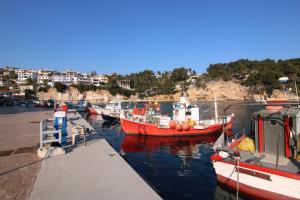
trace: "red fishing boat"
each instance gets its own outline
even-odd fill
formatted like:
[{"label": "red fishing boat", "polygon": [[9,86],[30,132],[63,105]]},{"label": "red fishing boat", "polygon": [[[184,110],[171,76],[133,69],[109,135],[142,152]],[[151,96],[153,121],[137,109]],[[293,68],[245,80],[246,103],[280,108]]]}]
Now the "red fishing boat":
[{"label": "red fishing boat", "polygon": [[100,108],[102,107],[96,105],[92,105],[92,106],[87,108],[87,112],[90,114],[95,114],[100,115],[101,114],[101,110],[104,108]]},{"label": "red fishing boat", "polygon": [[215,118],[199,120],[199,107],[195,105],[191,105],[184,96],[180,101],[174,105],[173,110],[173,118],[166,116],[162,116],[155,111],[158,106],[154,104],[154,108],[137,108],[129,115],[121,117],[121,128],[124,133],[129,134],[141,135],[158,136],[185,136],[206,135],[218,132],[220,133],[224,128],[231,129],[232,127],[232,116],[218,117],[217,110],[216,101],[215,104]]},{"label": "red fishing boat", "polygon": [[[124,133],[129,134],[141,135],[158,136],[186,136],[205,135],[214,133],[222,131],[224,127],[228,129],[232,129],[232,121],[230,116],[228,116],[228,120],[230,120],[226,123],[221,122],[224,120],[217,122],[218,123],[213,122],[212,125],[204,125],[206,121],[204,119],[203,121],[203,125],[193,126],[195,127],[190,127],[182,125],[176,126],[172,128],[170,126],[168,127],[160,127],[155,124],[148,123],[144,122],[136,122],[132,120],[128,119],[121,119],[121,128]],[[207,120],[207,122],[212,122],[208,120]]]},{"label": "red fishing boat", "polygon": [[222,134],[214,146],[216,151],[211,157],[217,176],[218,181],[222,184],[237,190],[237,194],[242,193],[255,198],[262,199],[300,199],[300,125],[300,108],[293,108],[279,111],[262,110],[254,113],[255,121],[255,130],[254,141],[244,135],[239,139],[224,147],[222,147],[224,143],[224,137]]}]

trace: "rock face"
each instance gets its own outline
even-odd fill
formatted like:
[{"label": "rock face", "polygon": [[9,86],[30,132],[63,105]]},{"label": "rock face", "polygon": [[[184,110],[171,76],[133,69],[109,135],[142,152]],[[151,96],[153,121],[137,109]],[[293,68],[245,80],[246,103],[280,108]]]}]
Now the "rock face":
[{"label": "rock face", "polygon": [[199,89],[194,87],[189,89],[188,92],[190,98],[192,99],[209,100],[213,100],[215,95],[218,100],[244,100],[247,96],[247,88],[234,81],[225,81],[221,80],[219,81],[212,81],[207,84],[205,89]]},{"label": "rock face", "polygon": [[76,101],[85,100],[93,102],[91,103],[101,102],[105,102],[122,100],[126,99],[126,98],[120,95],[113,96],[106,90],[89,91],[81,94],[76,88],[70,87],[68,90],[63,93],[57,92],[55,88],[51,88],[46,92],[41,92],[37,95],[39,99],[40,100],[44,100],[55,99],[59,101]]},{"label": "rock face", "polygon": [[[234,81],[225,81],[219,80],[221,81],[214,81],[207,83],[206,89],[199,89],[195,87],[190,87],[187,92],[188,97],[192,100],[213,100],[215,95],[218,100],[244,100],[245,97],[247,97],[247,88]],[[75,88],[70,87],[65,93],[61,93],[57,92],[54,88],[49,89],[48,92],[44,92],[38,93],[38,99],[43,100],[54,99],[62,101],[72,101],[87,100],[92,102],[105,102],[123,100],[138,100],[137,96],[133,96],[129,99],[123,96],[119,95],[113,96],[106,90],[89,91],[82,94]],[[179,100],[181,93],[179,92],[172,95],[159,95],[152,97],[148,97],[144,99],[151,100],[155,99],[160,100]]]}]

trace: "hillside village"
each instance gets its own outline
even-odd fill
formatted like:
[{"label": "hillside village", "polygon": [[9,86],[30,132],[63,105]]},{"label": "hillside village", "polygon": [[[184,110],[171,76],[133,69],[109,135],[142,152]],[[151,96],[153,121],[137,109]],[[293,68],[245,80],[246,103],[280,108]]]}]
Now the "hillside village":
[{"label": "hillside village", "polygon": [[[66,70],[62,72],[46,69],[24,69],[12,67],[4,67],[0,68],[0,98],[32,99],[43,100],[55,99],[60,100],[87,100],[97,102],[110,101],[114,99],[119,100],[123,99],[130,100],[146,99],[173,100],[178,99],[184,91],[192,100],[212,100],[215,96],[221,100],[253,100],[267,97],[273,97],[295,99],[295,87],[298,83],[300,74],[299,69],[300,63],[299,59],[294,59],[274,61],[269,59],[260,61],[252,61],[243,59],[234,62],[213,64],[208,67],[207,73],[197,74],[194,69],[181,67],[165,72],[147,70],[127,75],[121,75],[116,73],[106,74],[98,74],[94,71],[87,73],[83,73],[70,70]],[[285,84],[280,83],[278,79],[283,76],[288,80]]]}]

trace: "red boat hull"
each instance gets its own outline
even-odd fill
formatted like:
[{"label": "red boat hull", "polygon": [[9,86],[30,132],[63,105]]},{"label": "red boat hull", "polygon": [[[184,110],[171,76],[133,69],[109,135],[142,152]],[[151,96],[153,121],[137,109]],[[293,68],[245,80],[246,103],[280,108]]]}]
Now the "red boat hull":
[{"label": "red boat hull", "polygon": [[[267,199],[265,200],[272,199],[282,199],[291,200],[295,200],[298,198],[295,198],[268,191],[253,187],[250,186],[242,183],[239,183],[239,192],[245,195],[250,196],[256,199]],[[232,189],[236,190],[237,182],[223,176],[217,174],[217,179],[219,183],[223,185]]]},{"label": "red boat hull", "polygon": [[[187,136],[202,135],[213,134],[211,133],[221,132],[223,128],[223,124],[212,125],[207,127],[203,129],[199,129],[191,128],[187,131],[183,130],[179,131],[175,129],[167,128],[160,128],[153,124],[136,122],[126,119],[121,119],[121,128],[124,133],[128,134],[139,135],[160,136]],[[232,121],[226,123],[225,127],[228,129],[232,129]]]},{"label": "red boat hull", "polygon": [[97,114],[99,113],[95,110],[97,109],[92,108],[88,108],[88,113],[91,114]]}]

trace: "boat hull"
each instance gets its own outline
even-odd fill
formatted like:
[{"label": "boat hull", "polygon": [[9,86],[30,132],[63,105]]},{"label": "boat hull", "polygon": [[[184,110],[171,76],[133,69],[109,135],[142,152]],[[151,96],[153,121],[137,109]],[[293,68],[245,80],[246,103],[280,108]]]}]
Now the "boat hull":
[{"label": "boat hull", "polygon": [[95,114],[100,115],[101,113],[101,109],[97,108],[88,108],[88,113],[91,114]]},{"label": "boat hull", "polygon": [[[263,199],[300,199],[300,175],[290,173],[250,164],[240,162],[239,185],[239,192],[256,198]],[[216,161],[213,159],[213,163],[217,176],[218,181],[222,184],[236,190],[237,188],[237,172],[235,163],[231,163],[224,161]]]},{"label": "boat hull", "polygon": [[114,121],[118,121],[120,119],[117,117],[111,116],[103,113],[101,114],[103,119],[103,120],[108,121],[112,121],[110,122]]},{"label": "boat hull", "polygon": [[[189,130],[185,131],[186,130],[179,131],[175,129],[167,128],[160,128],[153,124],[136,122],[126,119],[121,119],[121,127],[122,131],[126,134],[139,135],[160,136],[187,136],[202,135],[206,135],[218,132],[221,132],[223,128],[223,124],[212,125],[205,128],[201,129],[190,128]],[[229,122],[224,126],[229,129],[233,128],[232,127],[232,121]]]}]

